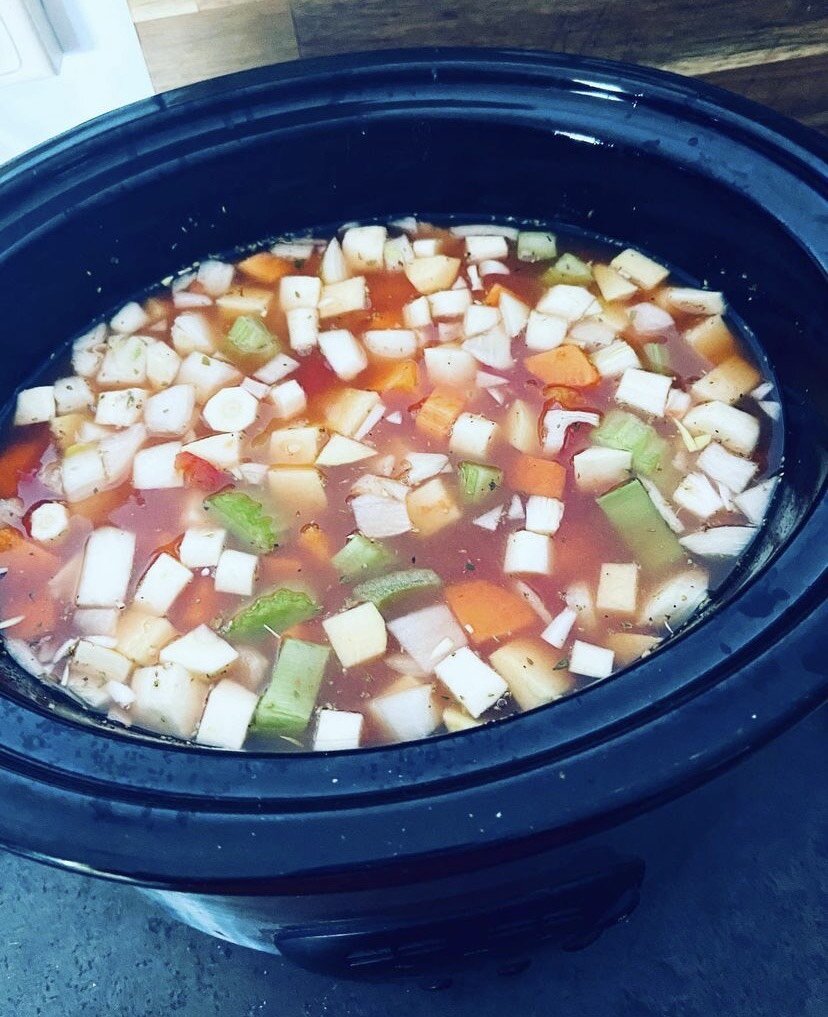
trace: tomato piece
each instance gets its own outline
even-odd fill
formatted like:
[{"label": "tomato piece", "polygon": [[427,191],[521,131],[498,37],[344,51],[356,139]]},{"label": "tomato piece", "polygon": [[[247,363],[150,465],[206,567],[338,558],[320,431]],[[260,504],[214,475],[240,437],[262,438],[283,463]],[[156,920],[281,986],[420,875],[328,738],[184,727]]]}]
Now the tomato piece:
[{"label": "tomato piece", "polygon": [[227,473],[219,469],[204,459],[190,452],[181,452],[176,456],[175,463],[176,468],[182,472],[186,486],[213,492],[221,489],[229,484],[231,479]]}]

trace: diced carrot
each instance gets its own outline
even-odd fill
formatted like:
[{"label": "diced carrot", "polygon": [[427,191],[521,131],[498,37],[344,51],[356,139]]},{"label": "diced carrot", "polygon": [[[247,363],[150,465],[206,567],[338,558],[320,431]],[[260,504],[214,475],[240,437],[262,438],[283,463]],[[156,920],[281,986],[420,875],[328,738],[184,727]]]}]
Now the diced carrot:
[{"label": "diced carrot", "polygon": [[401,311],[391,310],[385,311],[374,311],[371,315],[371,320],[370,327],[374,329],[392,329],[401,327]]},{"label": "diced carrot", "polygon": [[418,295],[416,290],[403,272],[379,272],[371,275],[369,287],[370,291],[371,310],[370,323],[367,327],[387,327],[376,324],[378,313],[388,313],[400,316],[403,305]]},{"label": "diced carrot", "polygon": [[542,380],[546,385],[564,386],[572,388],[582,388],[597,384],[600,379],[599,373],[580,348],[571,344],[564,344],[553,349],[528,357],[524,362],[527,369]]},{"label": "diced carrot", "polygon": [[487,580],[471,580],[446,587],[445,594],[449,606],[468,635],[471,642],[477,645],[521,630],[538,621],[537,616],[524,598]]},{"label": "diced carrot", "polygon": [[437,392],[433,392],[421,405],[416,416],[416,424],[417,428],[433,438],[448,438],[455,421],[463,410],[464,400],[457,397]]},{"label": "diced carrot", "polygon": [[303,622],[290,627],[281,633],[282,639],[289,638],[293,638],[308,641],[318,641],[320,634],[317,626],[307,622]]},{"label": "diced carrot", "polygon": [[406,359],[397,361],[392,361],[386,364],[378,363],[372,366],[360,382],[368,390],[379,392],[395,390],[406,392],[416,391],[419,383],[418,367],[414,360]]},{"label": "diced carrot", "polygon": [[280,257],[268,252],[260,252],[240,261],[237,267],[244,273],[258,282],[272,285],[284,277],[298,272],[293,262],[289,259]]},{"label": "diced carrot", "polygon": [[38,427],[39,434],[22,440],[16,440],[5,449],[0,457],[0,497],[5,498],[13,497],[17,494],[18,483],[22,477],[32,472],[39,466],[41,458],[47,446],[49,439],[48,431],[44,428]]},{"label": "diced carrot", "polygon": [[115,488],[100,491],[79,502],[72,504],[72,513],[86,518],[95,523],[101,523],[107,521],[112,512],[124,505],[128,500],[133,492],[131,484],[125,483]]},{"label": "diced carrot", "polygon": [[507,473],[508,484],[515,490],[528,495],[537,495],[560,499],[564,491],[566,472],[564,467],[557,462],[527,455],[521,455],[515,461]]},{"label": "diced carrot", "polygon": [[262,556],[259,561],[259,570],[260,580],[263,585],[290,577],[294,578],[301,575],[305,566],[300,558],[281,555],[277,553]]},{"label": "diced carrot", "polygon": [[21,547],[25,540],[23,533],[10,526],[3,526],[0,530],[0,554],[4,553],[13,552]]},{"label": "diced carrot", "polygon": [[182,472],[186,486],[200,489],[211,493],[217,491],[231,483],[231,477],[226,472],[219,469],[206,460],[192,453],[184,451],[175,456],[175,467]]},{"label": "diced carrot", "polygon": [[497,306],[503,293],[508,292],[505,287],[499,283],[495,283],[491,288],[486,295],[485,300],[486,305],[491,306]]},{"label": "diced carrot", "polygon": [[169,618],[173,625],[180,630],[185,632],[203,623],[208,623],[222,612],[222,598],[215,590],[213,577],[196,575],[170,609]]},{"label": "diced carrot", "polygon": [[552,385],[544,388],[544,396],[548,403],[552,405],[556,405],[562,408],[571,409],[582,408],[585,404],[585,399],[582,393],[573,388],[569,388],[564,386]]},{"label": "diced carrot", "polygon": [[329,564],[331,557],[331,550],[329,538],[317,523],[309,523],[302,527],[297,538],[297,543],[313,557],[322,563]]}]

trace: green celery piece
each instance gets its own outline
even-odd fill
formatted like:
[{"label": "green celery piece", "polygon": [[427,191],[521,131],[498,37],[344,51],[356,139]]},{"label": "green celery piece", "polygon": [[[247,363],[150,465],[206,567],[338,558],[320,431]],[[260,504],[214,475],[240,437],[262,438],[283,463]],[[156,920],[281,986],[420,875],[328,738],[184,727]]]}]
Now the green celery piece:
[{"label": "green celery piece", "polygon": [[246,356],[251,355],[269,355],[276,352],[277,344],[274,338],[261,319],[250,315],[241,315],[235,320],[226,337],[228,343],[239,353]]},{"label": "green celery piece", "polygon": [[311,718],[330,654],[330,647],[297,639],[289,638],[284,641],[274,668],[270,684],[257,706],[252,723],[252,730],[263,733],[298,737],[305,731]]},{"label": "green celery piece", "polygon": [[407,569],[370,579],[354,587],[353,597],[361,601],[369,601],[381,610],[402,597],[417,590],[438,588],[443,584],[436,572],[430,569]]},{"label": "green celery piece", "polygon": [[331,561],[341,580],[351,580],[380,572],[397,562],[395,553],[378,541],[372,540],[358,533],[348,539],[344,547],[332,557]]},{"label": "green celery piece", "polygon": [[222,629],[222,634],[231,638],[259,638],[269,632],[278,634],[295,625],[313,618],[322,609],[307,593],[281,588],[270,593],[262,595],[236,613]]},{"label": "green celery piece", "polygon": [[649,425],[633,414],[622,410],[614,409],[608,412],[598,427],[591,432],[592,443],[602,446],[631,452],[633,457],[633,466],[636,472],[649,476],[655,475],[667,465],[668,443]]},{"label": "green celery piece", "polygon": [[276,521],[267,513],[261,503],[246,493],[233,490],[218,492],[205,499],[205,508],[214,513],[232,534],[260,553],[270,552],[277,546],[278,532]]},{"label": "green celery piece", "polygon": [[554,259],[557,255],[555,234],[544,231],[520,231],[517,240],[517,256],[520,261],[529,262],[535,262]]},{"label": "green celery piece", "polygon": [[687,557],[676,537],[656,509],[640,481],[634,479],[597,498],[597,503],[643,567],[650,569],[658,569],[682,561]]},{"label": "green celery piece", "polygon": [[545,271],[541,277],[541,282],[548,287],[557,284],[587,285],[593,281],[592,269],[589,265],[571,253],[564,253],[553,265]]},{"label": "green celery piece", "polygon": [[496,490],[503,482],[503,470],[495,467],[463,460],[458,467],[461,484],[461,488],[468,499],[473,502],[479,502]]},{"label": "green celery piece", "polygon": [[646,343],[643,348],[649,367],[654,371],[661,374],[668,375],[672,374],[670,363],[669,349],[665,344],[657,343]]}]

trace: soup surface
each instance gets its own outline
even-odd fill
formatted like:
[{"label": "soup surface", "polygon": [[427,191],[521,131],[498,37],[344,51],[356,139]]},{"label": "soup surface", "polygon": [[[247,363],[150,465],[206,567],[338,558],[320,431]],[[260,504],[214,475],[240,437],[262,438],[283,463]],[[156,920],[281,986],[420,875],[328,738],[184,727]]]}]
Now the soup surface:
[{"label": "soup surface", "polygon": [[637,251],[576,247],[548,232],[490,225],[444,228],[410,221],[344,228],[330,241],[290,240],[232,262],[207,260],[76,340],[58,379],[20,392],[0,460],[0,614],[8,651],[28,670],[117,722],[221,747],[342,749],[458,731],[549,702],[622,669],[666,639],[703,604],[756,534],[772,494],[766,453],[779,408],[769,383],[725,323],[723,295],[674,283],[665,268]]}]

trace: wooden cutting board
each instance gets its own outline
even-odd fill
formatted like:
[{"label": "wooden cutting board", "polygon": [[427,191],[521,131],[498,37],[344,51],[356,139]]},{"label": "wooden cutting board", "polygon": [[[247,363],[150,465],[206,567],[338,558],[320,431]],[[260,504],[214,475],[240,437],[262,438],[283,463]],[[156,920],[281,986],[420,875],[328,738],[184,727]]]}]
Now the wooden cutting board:
[{"label": "wooden cutting board", "polygon": [[624,60],[696,76],[749,97],[828,132],[828,4],[806,0],[637,0],[634,4],[626,0],[128,0],[154,84],[159,91],[237,70],[304,56],[327,55],[343,51],[425,45],[509,46],[555,50]]}]

